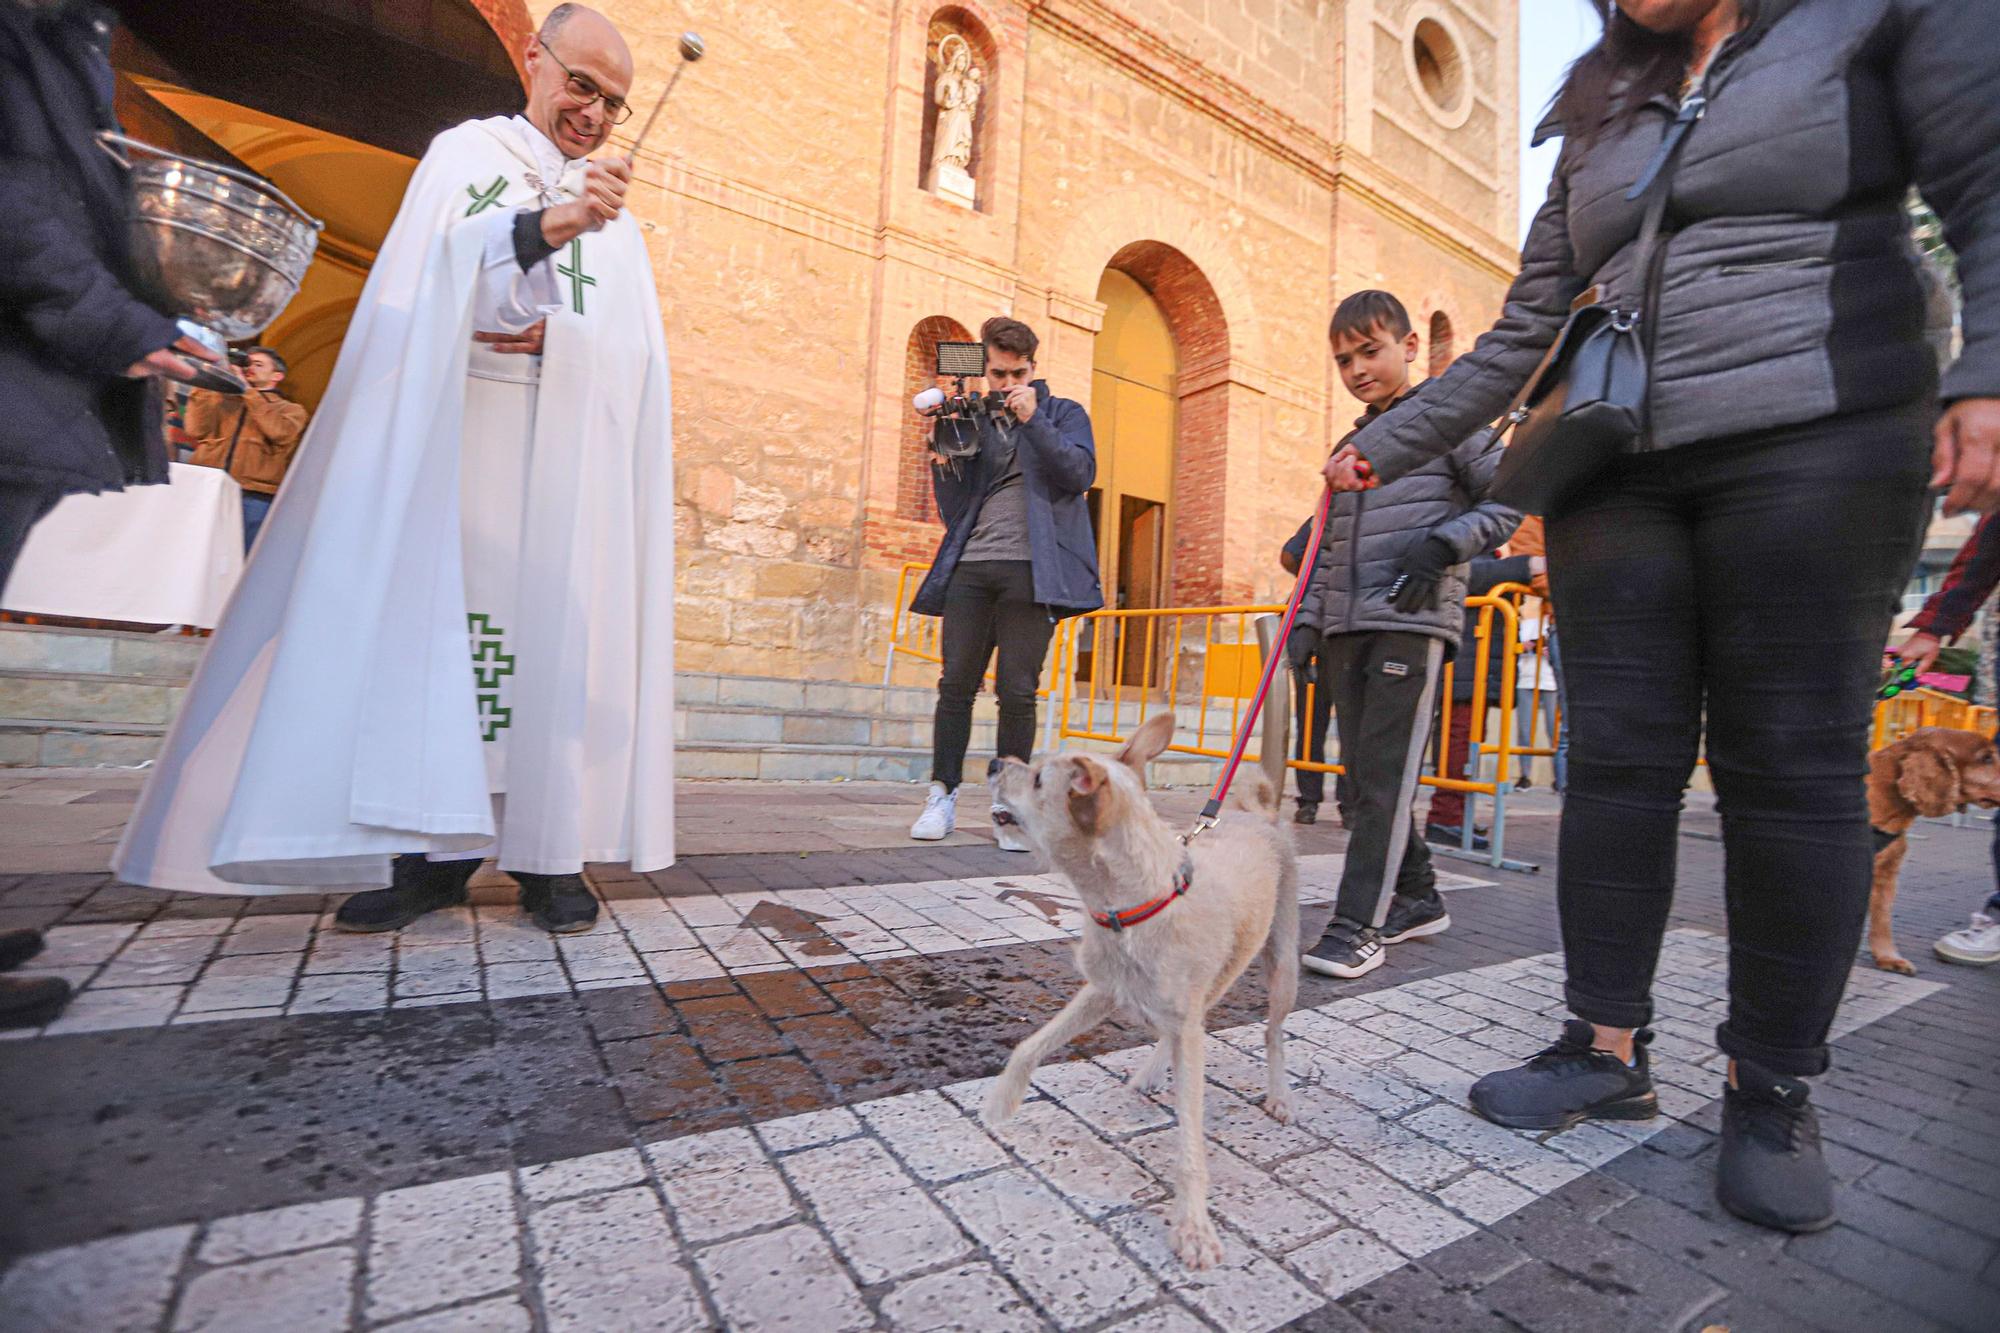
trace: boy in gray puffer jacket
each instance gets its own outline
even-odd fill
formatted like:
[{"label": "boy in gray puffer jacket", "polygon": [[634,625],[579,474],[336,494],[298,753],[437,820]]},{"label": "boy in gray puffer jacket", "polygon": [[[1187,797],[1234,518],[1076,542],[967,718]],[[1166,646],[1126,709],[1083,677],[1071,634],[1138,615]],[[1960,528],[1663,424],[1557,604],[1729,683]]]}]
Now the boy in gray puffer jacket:
[{"label": "boy in gray puffer jacket", "polygon": [[[1319,555],[1287,651],[1295,665],[1317,658],[1317,686],[1332,703],[1346,773],[1348,848],[1333,920],[1301,961],[1311,970],[1336,977],[1359,977],[1381,965],[1384,945],[1441,931],[1449,925],[1427,849],[1415,829],[1412,804],[1428,741],[1443,661],[1459,647],[1467,561],[1503,543],[1520,523],[1519,513],[1484,499],[1500,456],[1500,443],[1484,430],[1448,454],[1376,490],[1335,495]],[[1358,426],[1405,398],[1419,343],[1404,305],[1386,291],[1363,291],[1346,298],[1336,311],[1330,334],[1344,386],[1368,407]]]}]

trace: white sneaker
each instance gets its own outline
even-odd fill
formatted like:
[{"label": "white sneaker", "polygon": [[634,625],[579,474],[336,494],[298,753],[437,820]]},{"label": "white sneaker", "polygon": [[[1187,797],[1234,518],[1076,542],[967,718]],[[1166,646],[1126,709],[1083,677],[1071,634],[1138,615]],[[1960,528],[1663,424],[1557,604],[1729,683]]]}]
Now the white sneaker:
[{"label": "white sneaker", "polygon": [[1002,823],[1000,817],[1001,807],[995,805],[992,809],[994,817],[994,833],[997,847],[1002,851],[1025,853],[1030,852],[1034,849],[1025,839],[1019,827],[1011,822]]},{"label": "white sneaker", "polygon": [[948,837],[955,829],[955,814],[956,792],[946,790],[942,783],[934,781],[931,785],[924,809],[911,827],[910,836],[913,840],[934,841]]},{"label": "white sneaker", "polygon": [[1953,962],[1975,965],[1986,965],[2000,961],[2000,923],[1981,912],[1974,912],[1969,927],[1947,934],[1934,943],[1934,951],[1942,958]]}]

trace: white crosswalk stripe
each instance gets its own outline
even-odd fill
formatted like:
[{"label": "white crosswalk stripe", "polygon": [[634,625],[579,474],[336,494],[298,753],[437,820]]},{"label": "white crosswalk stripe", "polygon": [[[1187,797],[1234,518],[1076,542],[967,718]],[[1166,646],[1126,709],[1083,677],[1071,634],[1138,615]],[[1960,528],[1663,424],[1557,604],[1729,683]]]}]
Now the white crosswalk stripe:
[{"label": "white crosswalk stripe", "polygon": [[[557,994],[597,988],[701,980],[766,971],[944,953],[1074,936],[1083,920],[1073,892],[1056,876],[1027,874],[1008,877],[609,900],[607,921],[588,934],[551,938],[509,905],[439,910],[394,934],[352,935],[334,930],[330,917],[301,914],[57,926],[34,970],[68,978],[79,991],[61,1017],[41,1029],[0,1030],[2,1040],[223,1020],[368,1011]],[[1300,858],[1306,901],[1328,901],[1344,857],[1323,855]],[[1441,872],[1439,885],[1449,892],[1490,882]]]},{"label": "white crosswalk stripe", "polygon": [[[1719,1088],[1721,1059],[1705,1046],[1655,1047],[1663,1117],[1535,1136],[1498,1129],[1463,1109],[1469,1082],[1549,1040],[1560,1012],[1561,957],[1550,954],[1427,979],[1298,1012],[1290,1024],[1298,1121],[1280,1127],[1250,1102],[1261,1086],[1257,1027],[1226,1029],[1211,1044],[1209,1114],[1215,1213],[1227,1245],[1224,1264],[1197,1275],[1167,1253],[1163,1203],[1170,1196],[1171,1113],[1125,1086],[1143,1050],[1047,1067],[1019,1120],[992,1136],[975,1117],[985,1080],[520,1169],[143,1232],[32,1255],[0,1279],[0,1327],[21,1332],[157,1328],[175,1287],[185,1284],[178,1320],[225,1308],[237,1327],[299,1330],[409,1317],[395,1329],[525,1329],[538,1307],[552,1329],[934,1328],[971,1315],[982,1329],[1082,1328],[1118,1318],[1118,1329],[1272,1329],[1531,1203],[1707,1105]],[[1703,932],[1672,931],[1660,959],[1662,1031],[1707,1032],[1725,1004],[1726,944]],[[1938,984],[1871,971],[1855,972],[1835,1033],[1853,1030],[1939,990]]]}]

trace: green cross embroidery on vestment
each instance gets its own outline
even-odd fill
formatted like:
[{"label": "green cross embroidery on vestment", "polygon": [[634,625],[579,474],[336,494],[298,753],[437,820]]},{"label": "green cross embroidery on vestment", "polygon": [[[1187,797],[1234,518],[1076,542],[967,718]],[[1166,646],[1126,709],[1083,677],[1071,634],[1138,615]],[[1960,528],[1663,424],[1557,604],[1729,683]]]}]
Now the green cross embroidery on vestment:
[{"label": "green cross embroidery on vestment", "polygon": [[471,217],[489,208],[498,206],[500,197],[506,185],[506,179],[503,175],[498,177],[488,186],[483,189],[474,185],[467,185],[466,191],[473,201],[464,216]]},{"label": "green cross embroidery on vestment", "polygon": [[584,272],[582,264],[581,237],[572,240],[570,244],[569,267],[558,266],[557,273],[570,279],[574,312],[580,315],[584,314],[584,287],[596,284],[596,279]]},{"label": "green cross embroidery on vestment", "polygon": [[511,725],[511,710],[500,705],[502,680],[515,672],[515,657],[501,651],[505,631],[491,623],[486,613],[468,613],[468,623],[483,741],[490,742]]}]

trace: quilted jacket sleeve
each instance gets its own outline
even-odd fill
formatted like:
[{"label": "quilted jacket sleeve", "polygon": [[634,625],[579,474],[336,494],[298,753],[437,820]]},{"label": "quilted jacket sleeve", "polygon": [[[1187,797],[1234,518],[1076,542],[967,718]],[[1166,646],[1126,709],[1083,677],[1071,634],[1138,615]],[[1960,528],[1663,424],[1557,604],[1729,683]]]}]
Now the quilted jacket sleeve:
[{"label": "quilted jacket sleeve", "polygon": [[1567,319],[1570,305],[1587,283],[1577,275],[1568,230],[1567,193],[1562,170],[1558,167],[1547,198],[1530,226],[1523,248],[1520,269],[1509,290],[1499,322],[1441,376],[1425,384],[1418,394],[1366,424],[1351,441],[1383,482],[1392,481],[1452,449],[1498,417],[1525,384]]},{"label": "quilted jacket sleeve", "polygon": [[1892,85],[1917,188],[1942,220],[1946,239],[1955,251],[1963,297],[1963,351],[1943,380],[1943,398],[2000,397],[2000,150],[2000,99],[1992,88],[1996,71],[2000,71],[2000,25],[1992,6],[1963,0],[1903,0],[1902,38],[1896,52]]}]

